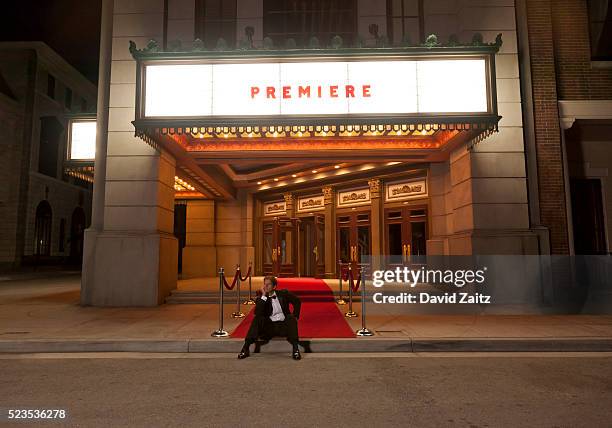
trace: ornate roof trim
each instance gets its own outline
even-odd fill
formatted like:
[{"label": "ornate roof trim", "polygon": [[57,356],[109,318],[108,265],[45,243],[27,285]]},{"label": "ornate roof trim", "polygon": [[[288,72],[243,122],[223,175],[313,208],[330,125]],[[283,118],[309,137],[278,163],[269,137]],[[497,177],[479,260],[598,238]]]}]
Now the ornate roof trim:
[{"label": "ornate roof trim", "polygon": [[283,48],[275,47],[271,39],[265,38],[262,48],[254,48],[249,44],[242,43],[235,49],[230,48],[223,39],[219,39],[215,49],[206,49],[203,42],[199,39],[192,41],[190,50],[184,49],[182,43],[177,42],[170,43],[169,49],[164,51],[155,39],[150,40],[144,48],[138,49],[135,42],[130,40],[128,49],[135,60],[157,59],[210,58],[278,57],[331,56],[350,56],[402,54],[417,54],[425,55],[433,53],[438,54],[497,53],[502,45],[502,33],[498,34],[494,42],[490,43],[484,43],[482,34],[475,33],[471,42],[462,44],[455,35],[451,35],[446,43],[441,43],[435,34],[428,36],[424,44],[412,44],[408,41],[399,46],[388,46],[384,39],[377,40],[377,47],[365,47],[360,40],[355,46],[344,46],[342,38],[338,35],[333,38],[329,47],[320,47],[317,38],[312,38],[308,47],[301,48],[296,46],[295,41],[291,42],[287,41]]}]

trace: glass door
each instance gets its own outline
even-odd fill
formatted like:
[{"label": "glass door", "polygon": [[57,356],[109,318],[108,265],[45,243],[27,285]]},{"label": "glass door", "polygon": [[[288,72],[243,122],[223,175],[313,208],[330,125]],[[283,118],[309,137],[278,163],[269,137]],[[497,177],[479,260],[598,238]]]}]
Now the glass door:
[{"label": "glass door", "polygon": [[415,261],[414,256],[426,256],[427,227],[427,210],[423,207],[402,207],[398,208],[390,208],[385,210],[385,223],[386,253],[389,258],[387,265],[390,267],[401,266]]},{"label": "glass door", "polygon": [[369,257],[371,254],[371,234],[370,213],[357,213],[338,214],[337,221],[337,237],[338,259],[339,263],[347,264],[351,264],[353,271],[358,271],[359,267],[359,263],[369,262]]},{"label": "glass door", "polygon": [[276,218],[273,220],[263,222],[263,264],[262,262],[264,275],[286,276],[292,276],[296,275],[296,258],[297,248],[296,219]]}]

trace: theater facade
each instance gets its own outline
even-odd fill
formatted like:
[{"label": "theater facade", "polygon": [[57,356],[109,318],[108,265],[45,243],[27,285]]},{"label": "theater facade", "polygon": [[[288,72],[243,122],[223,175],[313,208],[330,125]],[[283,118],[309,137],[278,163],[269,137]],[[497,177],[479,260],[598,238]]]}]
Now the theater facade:
[{"label": "theater facade", "polygon": [[231,2],[238,10],[233,43],[219,37],[211,47],[210,40],[196,38],[204,1],[105,2],[103,5],[101,68],[102,74],[98,108],[92,228],[87,231],[82,293],[83,304],[136,306],[160,304],[180,278],[213,277],[221,267],[229,270],[252,263],[256,274],[336,278],[340,262],[356,264],[370,256],[394,256],[403,261],[422,255],[537,254],[548,251],[548,235],[530,223],[514,7],[465,7],[429,14],[419,6],[420,38],[380,36],[395,22],[384,2],[332,2],[354,4],[356,27],[370,29],[366,38],[337,35],[279,40],[266,23],[268,2]]}]

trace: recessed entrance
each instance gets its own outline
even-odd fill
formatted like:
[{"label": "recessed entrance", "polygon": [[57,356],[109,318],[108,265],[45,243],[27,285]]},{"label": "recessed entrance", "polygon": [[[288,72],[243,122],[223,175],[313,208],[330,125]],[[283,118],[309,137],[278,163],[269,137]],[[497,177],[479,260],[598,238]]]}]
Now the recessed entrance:
[{"label": "recessed entrance", "polygon": [[299,276],[320,278],[324,277],[325,269],[325,223],[323,215],[314,215],[310,217],[303,217],[299,219],[299,252],[298,254]]},{"label": "recessed entrance", "polygon": [[385,229],[386,253],[390,258],[390,265],[401,265],[410,262],[410,256],[421,256],[426,255],[427,225],[427,211],[426,207],[407,207],[389,208],[385,209]]},{"label": "recessed entrance", "polygon": [[371,224],[370,211],[366,212],[357,212],[337,215],[337,236],[338,262],[345,264],[351,264],[353,270],[358,269],[358,263],[367,262],[366,258],[371,255]]}]

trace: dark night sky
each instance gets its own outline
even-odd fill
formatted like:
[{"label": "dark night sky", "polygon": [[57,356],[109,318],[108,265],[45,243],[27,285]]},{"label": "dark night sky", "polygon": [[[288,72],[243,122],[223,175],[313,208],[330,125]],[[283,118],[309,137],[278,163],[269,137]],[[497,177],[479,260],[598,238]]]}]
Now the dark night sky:
[{"label": "dark night sky", "polygon": [[2,26],[0,26],[0,41],[44,41],[96,85],[97,82],[101,0],[11,0],[2,3],[9,3],[2,5],[3,13]]}]

